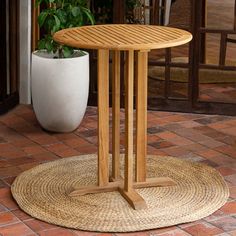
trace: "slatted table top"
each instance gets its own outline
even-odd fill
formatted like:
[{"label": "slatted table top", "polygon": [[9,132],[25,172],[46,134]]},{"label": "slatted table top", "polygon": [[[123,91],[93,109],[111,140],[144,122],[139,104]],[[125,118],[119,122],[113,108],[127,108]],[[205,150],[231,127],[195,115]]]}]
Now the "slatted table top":
[{"label": "slatted table top", "polygon": [[124,50],[145,50],[165,48],[177,46],[184,44],[192,40],[192,36],[189,32],[179,29],[169,27],[148,25],[115,24],[108,25],[101,25],[85,26],[74,28],[70,28],[62,30],[54,34],[53,39],[59,43],[69,46],[78,48],[99,49]]}]

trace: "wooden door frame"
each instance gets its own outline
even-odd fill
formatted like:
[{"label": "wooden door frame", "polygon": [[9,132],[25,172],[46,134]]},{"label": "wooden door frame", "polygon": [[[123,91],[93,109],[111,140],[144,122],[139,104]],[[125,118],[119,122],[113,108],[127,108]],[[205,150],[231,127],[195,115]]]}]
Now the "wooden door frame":
[{"label": "wooden door frame", "polygon": [[[5,46],[1,46],[0,49],[0,68],[1,72],[0,83],[0,103],[4,100],[7,94],[7,71],[7,51]],[[6,1],[0,1],[0,8],[2,11],[0,15],[0,45],[6,45],[6,11],[3,11],[3,9],[6,9]]]},{"label": "wooden door frame", "polygon": [[[1,94],[0,99],[0,115],[6,112],[18,104],[19,100],[19,92],[18,88],[19,78],[19,50],[18,52],[19,46],[19,37],[18,39],[19,31],[18,23],[19,21],[19,13],[18,8],[19,1],[15,0],[10,1],[7,9],[7,4],[6,0],[1,0],[0,7],[1,11],[1,27],[0,25],[1,31],[1,63],[0,94]],[[7,31],[7,25],[8,23],[11,30]],[[9,40],[7,41],[6,35],[9,33]],[[8,56],[9,58],[9,71],[8,68]],[[6,49],[8,46],[9,50]]]}]

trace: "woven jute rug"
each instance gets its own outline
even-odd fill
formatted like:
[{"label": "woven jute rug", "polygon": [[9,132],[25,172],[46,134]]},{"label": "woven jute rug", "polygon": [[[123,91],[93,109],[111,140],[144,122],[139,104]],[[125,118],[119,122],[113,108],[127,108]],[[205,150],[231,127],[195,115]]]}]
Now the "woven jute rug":
[{"label": "woven jute rug", "polygon": [[19,206],[26,212],[32,216],[44,221],[61,226],[89,231],[114,232],[125,232],[138,231],[174,225],[197,220],[209,215],[225,204],[229,195],[229,191],[227,186],[220,174],[212,168],[205,165],[184,161],[179,159],[165,156],[148,156],[147,163],[148,177],[169,177],[173,179],[177,182],[177,186],[167,187],[159,187],[138,189],[139,194],[144,198],[148,206],[146,210],[133,210],[118,192],[91,194],[72,198],[67,196],[68,190],[72,187],[90,185],[96,184],[97,162],[97,156],[94,154],[68,158],[42,164],[23,173],[17,177],[12,186],[12,193]]}]

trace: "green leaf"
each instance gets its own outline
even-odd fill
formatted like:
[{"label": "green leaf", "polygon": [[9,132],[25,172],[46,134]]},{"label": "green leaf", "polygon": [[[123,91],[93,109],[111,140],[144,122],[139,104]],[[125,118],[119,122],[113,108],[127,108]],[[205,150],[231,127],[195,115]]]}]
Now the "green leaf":
[{"label": "green leaf", "polygon": [[53,50],[53,41],[46,41],[45,46],[45,47],[50,54]]},{"label": "green leaf", "polygon": [[81,11],[79,7],[77,6],[76,6],[72,8],[71,12],[74,17],[77,17],[80,13],[81,15]]},{"label": "green leaf", "polygon": [[74,25],[70,23],[67,28],[71,28],[75,26]]},{"label": "green leaf", "polygon": [[56,12],[56,14],[59,19],[61,23],[61,24],[65,24],[67,21],[67,15],[65,11],[66,10],[58,9]]},{"label": "green leaf", "polygon": [[82,7],[82,9],[85,14],[89,20],[92,25],[93,23],[94,25],[95,21],[94,17],[90,10],[84,7]]},{"label": "green leaf", "polygon": [[53,33],[57,32],[60,28],[61,23],[60,22],[59,18],[55,15],[52,17],[54,17],[55,23],[52,29],[52,33]]},{"label": "green leaf", "polygon": [[48,33],[49,36],[51,33],[52,33],[54,25],[55,25],[55,20],[53,16],[49,16],[48,15],[47,20],[45,23],[45,28]]},{"label": "green leaf", "polygon": [[68,46],[63,46],[63,53],[65,58],[66,58],[70,57],[73,53],[74,52],[73,48],[67,47]]},{"label": "green leaf", "polygon": [[45,39],[40,39],[42,40],[38,41],[38,49],[41,50],[46,48],[45,43],[46,45],[46,43]]},{"label": "green leaf", "polygon": [[[40,4],[44,3],[45,8],[43,9],[38,18],[38,22],[41,29],[42,26],[44,30],[44,38],[38,42],[38,47],[41,49],[47,49],[48,52],[56,52],[60,51],[64,57],[70,57],[73,52],[72,48],[60,45],[53,41],[52,36],[54,33],[61,29],[72,27],[81,26],[85,24],[90,23],[94,24],[95,21],[93,15],[89,9],[87,8],[88,4],[88,0],[36,0],[36,4],[40,5]],[[49,5],[50,3],[53,3],[50,8]],[[112,1],[108,0],[106,1]]]},{"label": "green leaf", "polygon": [[48,12],[47,11],[43,11],[43,13],[42,11],[38,17],[38,23],[40,28],[43,26],[48,15]]}]

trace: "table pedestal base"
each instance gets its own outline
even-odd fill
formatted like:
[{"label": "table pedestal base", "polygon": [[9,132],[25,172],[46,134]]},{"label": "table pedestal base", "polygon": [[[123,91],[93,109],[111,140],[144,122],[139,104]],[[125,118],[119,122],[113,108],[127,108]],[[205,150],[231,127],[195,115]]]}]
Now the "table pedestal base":
[{"label": "table pedestal base", "polygon": [[145,200],[135,191],[135,189],[152,187],[162,187],[173,186],[177,183],[170,178],[166,177],[160,177],[158,178],[149,178],[144,182],[133,182],[133,188],[129,191],[125,191],[124,188],[124,184],[122,179],[113,182],[109,182],[107,185],[103,186],[91,186],[76,188],[72,188],[68,194],[71,197],[76,197],[88,194],[93,194],[105,192],[119,191],[120,193],[135,210],[148,208],[147,207]]}]

